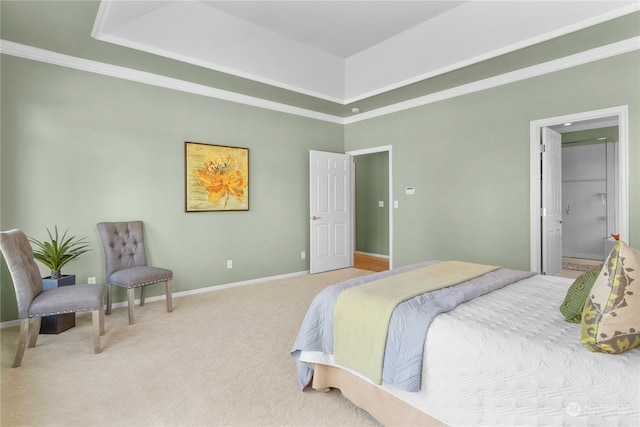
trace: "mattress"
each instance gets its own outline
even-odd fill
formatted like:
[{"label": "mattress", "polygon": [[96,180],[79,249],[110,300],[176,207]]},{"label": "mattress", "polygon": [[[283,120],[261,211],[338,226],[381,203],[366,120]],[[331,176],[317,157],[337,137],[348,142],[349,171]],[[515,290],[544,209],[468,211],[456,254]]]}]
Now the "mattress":
[{"label": "mattress", "polygon": [[[565,322],[558,309],[573,279],[536,275],[460,305],[453,311],[438,315],[430,326],[425,345],[421,390],[413,394],[385,383],[379,387],[448,425],[503,425],[640,426],[640,348],[616,355],[589,352],[580,342],[580,325]],[[315,352],[301,352],[300,360],[310,363],[320,363],[335,366],[331,355]]]}]

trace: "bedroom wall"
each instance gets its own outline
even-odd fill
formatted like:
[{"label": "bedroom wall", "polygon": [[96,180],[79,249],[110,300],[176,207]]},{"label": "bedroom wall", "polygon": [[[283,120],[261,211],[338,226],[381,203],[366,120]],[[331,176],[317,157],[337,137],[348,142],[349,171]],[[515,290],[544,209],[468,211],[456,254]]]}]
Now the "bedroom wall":
[{"label": "bedroom wall", "polygon": [[[394,191],[401,206],[394,211],[394,267],[427,258],[455,258],[497,263],[528,270],[528,144],[529,120],[622,104],[630,104],[631,244],[640,245],[639,172],[633,165],[640,164],[638,90],[638,56],[636,52],[604,61],[346,126],[320,121],[50,65],[3,54],[1,64],[2,91],[0,151],[0,229],[20,227],[33,237],[46,238],[46,227],[69,228],[74,235],[87,236],[95,249],[67,267],[82,281],[92,275],[103,281],[102,251],[95,225],[99,221],[138,218],[146,222],[150,262],[175,270],[175,292],[307,270],[307,260],[300,260],[300,251],[308,249],[308,150],[346,151],[392,144],[394,155]],[[94,40],[90,35],[99,0],[78,1],[1,1],[1,38],[60,53],[149,72],[334,115],[352,110],[350,105],[344,106]],[[184,214],[184,144],[185,140],[250,148],[250,211]],[[532,48],[460,71],[467,78],[487,76],[487,68],[506,61],[513,67],[540,60],[581,51],[572,35]],[[620,31],[580,31],[599,45],[637,35],[637,13],[602,25]],[[16,319],[15,299],[6,266],[0,261],[0,321]],[[416,96],[417,83],[361,102],[363,111]],[[437,90],[458,81],[456,71],[434,81]],[[416,186],[416,196],[403,196],[405,186]],[[234,259],[234,269],[226,270],[226,259]],[[124,301],[124,292],[115,297]]]},{"label": "bedroom wall", "polygon": [[[526,270],[530,269],[529,214],[529,124],[533,120],[629,104],[630,226],[630,245],[640,246],[640,170],[636,167],[640,162],[640,93],[638,82],[640,71],[640,54],[636,51],[630,53],[515,83],[347,125],[345,129],[345,150],[353,150],[393,144],[394,197],[399,203],[399,208],[394,210],[394,266],[400,266],[427,259],[457,259],[494,264]],[[415,186],[415,196],[404,196],[405,186]]]},{"label": "bedroom wall", "polygon": [[[232,103],[3,55],[2,59],[1,208],[1,229],[22,228],[27,235],[42,239],[47,237],[45,227],[70,228],[71,234],[88,237],[93,250],[67,266],[62,272],[76,274],[79,282],[86,282],[88,276],[97,276],[99,283],[104,281],[104,262],[96,222],[139,219],[145,222],[149,262],[174,270],[174,292],[308,270],[308,260],[301,260],[300,252],[308,249],[308,150],[339,151],[343,150],[343,127],[339,125]],[[250,211],[185,213],[184,141],[249,147],[250,178]],[[17,313],[12,283],[3,260],[1,288],[1,321],[16,319]],[[233,270],[226,269],[226,259],[233,259]],[[159,285],[149,295],[163,293]],[[124,291],[115,296],[124,301]]]}]

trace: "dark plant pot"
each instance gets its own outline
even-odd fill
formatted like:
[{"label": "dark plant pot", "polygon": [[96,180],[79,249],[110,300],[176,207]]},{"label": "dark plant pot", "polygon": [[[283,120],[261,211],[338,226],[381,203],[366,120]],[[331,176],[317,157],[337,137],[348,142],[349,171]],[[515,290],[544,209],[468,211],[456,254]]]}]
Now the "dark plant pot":
[{"label": "dark plant pot", "polygon": [[[40,334],[58,334],[75,326],[75,313],[58,314],[41,318],[41,323]],[[50,276],[43,278],[43,291],[63,286],[75,285],[75,275],[64,275],[58,279],[51,279]]]}]

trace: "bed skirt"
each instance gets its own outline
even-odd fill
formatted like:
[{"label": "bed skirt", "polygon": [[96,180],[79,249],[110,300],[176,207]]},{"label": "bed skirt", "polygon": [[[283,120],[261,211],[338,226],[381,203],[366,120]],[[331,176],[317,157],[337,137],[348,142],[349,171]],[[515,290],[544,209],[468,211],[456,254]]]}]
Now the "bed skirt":
[{"label": "bed skirt", "polygon": [[331,388],[339,389],[343,395],[357,406],[366,411],[382,424],[387,427],[394,426],[417,426],[440,427],[446,425],[441,422],[390,394],[368,381],[338,367],[320,364],[315,364],[312,385],[313,389],[321,391]]}]

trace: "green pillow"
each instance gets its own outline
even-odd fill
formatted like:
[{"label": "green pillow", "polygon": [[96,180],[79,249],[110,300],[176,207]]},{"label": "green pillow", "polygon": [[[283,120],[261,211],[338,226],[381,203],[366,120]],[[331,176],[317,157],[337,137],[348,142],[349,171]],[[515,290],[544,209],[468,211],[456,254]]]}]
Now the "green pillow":
[{"label": "green pillow", "polygon": [[562,304],[560,307],[560,311],[567,322],[576,323],[581,323],[582,312],[587,298],[592,287],[595,281],[603,268],[603,264],[598,266],[587,271],[578,277],[570,287]]}]

